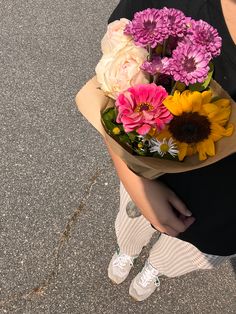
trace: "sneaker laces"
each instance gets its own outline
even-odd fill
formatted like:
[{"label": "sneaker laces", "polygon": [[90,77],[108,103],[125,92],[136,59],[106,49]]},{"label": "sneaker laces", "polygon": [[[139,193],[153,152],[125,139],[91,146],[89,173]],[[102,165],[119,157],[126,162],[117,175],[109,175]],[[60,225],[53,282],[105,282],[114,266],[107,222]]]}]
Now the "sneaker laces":
[{"label": "sneaker laces", "polygon": [[126,266],[127,262],[129,262],[132,267],[133,265],[134,258],[130,256],[125,254],[122,254],[120,255],[114,260],[113,265],[122,269]]},{"label": "sneaker laces", "polygon": [[158,271],[155,269],[150,265],[146,266],[145,266],[141,274],[140,279],[140,285],[144,286],[142,287],[147,287],[150,283],[154,281],[154,283],[157,287],[161,284],[160,283],[159,279],[157,275]]}]

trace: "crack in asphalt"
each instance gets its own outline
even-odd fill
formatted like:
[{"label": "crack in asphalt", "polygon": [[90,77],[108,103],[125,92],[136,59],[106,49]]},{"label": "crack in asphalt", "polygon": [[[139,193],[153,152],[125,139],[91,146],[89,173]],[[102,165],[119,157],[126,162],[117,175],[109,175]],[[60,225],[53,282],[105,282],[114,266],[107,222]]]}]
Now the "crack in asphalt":
[{"label": "crack in asphalt", "polygon": [[93,186],[97,183],[97,180],[104,169],[101,169],[96,171],[94,175],[89,179],[90,184],[86,187],[83,197],[82,195],[82,200],[79,206],[71,215],[65,226],[65,227],[58,241],[58,244],[54,250],[53,253],[54,258],[52,263],[53,267],[52,269],[46,277],[46,278],[42,280],[40,284],[29,290],[24,291],[16,293],[6,299],[0,300],[0,307],[6,306],[13,302],[21,300],[25,300],[27,301],[31,300],[36,297],[41,297],[45,292],[58,274],[59,270],[59,259],[63,248],[70,238],[71,236],[72,230],[75,226],[78,220],[78,218],[81,212],[85,207],[88,200],[91,194]]}]

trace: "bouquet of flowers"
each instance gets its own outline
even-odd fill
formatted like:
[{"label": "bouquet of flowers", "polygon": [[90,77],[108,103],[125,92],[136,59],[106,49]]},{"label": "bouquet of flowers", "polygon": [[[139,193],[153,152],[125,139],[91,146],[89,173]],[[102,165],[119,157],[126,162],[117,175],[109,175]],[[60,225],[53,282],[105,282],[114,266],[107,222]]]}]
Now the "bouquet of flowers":
[{"label": "bouquet of flowers", "polygon": [[[108,25],[108,29],[101,43],[103,55],[96,68],[97,80],[96,86],[103,95],[103,104],[100,108],[102,125],[105,131],[105,135],[114,150],[127,164],[135,172],[149,178],[154,178],[165,172],[181,172],[205,166],[214,162],[236,151],[236,140],[232,121],[236,118],[235,113],[232,114],[232,100],[229,96],[212,78],[214,68],[212,60],[220,55],[222,42],[217,30],[203,20],[195,20],[186,16],[180,10],[164,8],[160,9],[148,9],[136,13],[132,21],[123,18]],[[230,141],[225,141],[227,137],[234,138],[234,142]]]}]

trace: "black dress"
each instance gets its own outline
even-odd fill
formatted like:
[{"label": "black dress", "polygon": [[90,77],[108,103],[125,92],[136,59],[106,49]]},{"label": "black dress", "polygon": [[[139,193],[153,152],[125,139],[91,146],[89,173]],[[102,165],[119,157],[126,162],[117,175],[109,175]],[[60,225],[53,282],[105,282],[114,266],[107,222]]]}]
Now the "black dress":
[{"label": "black dress", "polygon": [[[172,189],[186,204],[193,214],[196,219],[195,223],[188,228],[185,232],[180,234],[177,238],[191,243],[197,247],[203,252],[209,254],[225,256],[231,255],[236,253],[236,201],[233,196],[236,196],[236,153],[212,165],[193,171],[176,174],[166,174],[158,178]],[[215,70],[214,77],[229,93],[234,100],[236,99],[236,46],[231,37],[224,19],[220,0],[207,0],[209,1],[197,0],[193,1],[187,0],[122,0],[112,14],[109,20],[109,22],[125,17],[131,20],[135,12],[149,8],[161,8],[165,6],[171,8],[176,8],[182,10],[186,15],[196,19],[202,19],[208,22],[217,29],[223,39],[223,45],[222,54],[218,58],[214,59]]]}]

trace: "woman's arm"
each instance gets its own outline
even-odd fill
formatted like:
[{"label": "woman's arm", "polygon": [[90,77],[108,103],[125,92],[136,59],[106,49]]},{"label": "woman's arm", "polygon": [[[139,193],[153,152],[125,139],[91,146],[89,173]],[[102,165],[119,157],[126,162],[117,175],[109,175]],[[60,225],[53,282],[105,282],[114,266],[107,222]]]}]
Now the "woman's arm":
[{"label": "woman's arm", "polygon": [[[113,152],[108,143],[106,144],[118,175],[129,195],[145,217],[155,228],[172,236],[177,236],[180,232],[184,232],[194,221],[194,218],[193,218],[183,202],[175,195],[175,193],[166,186],[160,182],[140,177],[133,173],[119,157]],[[173,209],[174,208],[181,214],[177,216]]]}]

